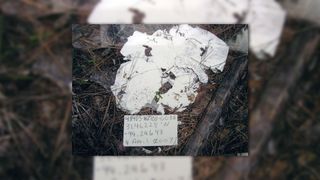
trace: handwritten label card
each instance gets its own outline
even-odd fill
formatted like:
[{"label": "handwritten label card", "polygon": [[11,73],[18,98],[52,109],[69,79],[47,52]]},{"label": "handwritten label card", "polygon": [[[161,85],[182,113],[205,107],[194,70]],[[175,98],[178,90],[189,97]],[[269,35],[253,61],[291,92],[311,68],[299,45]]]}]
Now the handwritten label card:
[{"label": "handwritten label card", "polygon": [[192,157],[94,157],[94,176],[93,180],[192,180]]},{"label": "handwritten label card", "polygon": [[163,146],[178,145],[177,130],[178,123],[177,119],[177,115],[125,115],[124,118],[124,125],[123,146]]}]

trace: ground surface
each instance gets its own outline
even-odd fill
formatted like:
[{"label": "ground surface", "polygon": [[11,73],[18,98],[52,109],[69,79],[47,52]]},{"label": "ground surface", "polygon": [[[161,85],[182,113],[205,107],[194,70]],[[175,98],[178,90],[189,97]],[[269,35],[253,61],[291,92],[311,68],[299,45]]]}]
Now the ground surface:
[{"label": "ground surface", "polygon": [[[70,23],[75,22],[84,22],[89,11],[78,11],[73,8],[67,8],[60,11],[52,11],[49,5],[54,1],[17,1],[5,0],[0,2],[1,11],[0,20],[0,125],[0,179],[14,180],[19,179],[74,179],[78,180],[91,179],[92,159],[88,157],[71,156],[71,111],[72,104],[70,88],[66,82],[71,81],[71,38]],[[317,54],[309,67],[299,82],[295,91],[280,118],[276,119],[271,136],[265,149],[259,153],[260,162],[250,170],[250,179],[320,179],[319,152],[320,97],[319,96],[320,78],[319,54]],[[299,21],[288,21],[282,37],[282,42],[276,58],[260,61],[250,57],[249,70],[249,111],[253,108],[263,93],[263,90],[271,76],[275,72],[276,66],[281,60],[284,51],[291,42],[296,33],[304,33],[315,28],[313,24],[303,23]],[[213,179],[228,158],[220,157],[216,158],[196,158],[194,162],[195,179]]]},{"label": "ground surface", "polygon": [[[121,25],[102,26],[94,25],[73,25],[73,31],[73,116],[72,126],[73,132],[73,153],[77,154],[88,155],[148,155],[142,148],[124,148],[122,144],[123,124],[123,117],[126,113],[119,109],[116,104],[115,98],[110,89],[113,84],[117,70],[123,62],[123,57],[120,53],[121,46],[126,42],[126,38],[132,34],[134,30],[151,33],[158,29],[168,29],[173,25],[133,25],[135,26]],[[216,129],[210,136],[219,136],[213,142],[209,141],[200,155],[218,155],[244,153],[248,151],[248,130],[247,126],[248,116],[242,117],[244,113],[248,114],[247,89],[247,78],[243,78],[239,84],[237,90],[235,91],[229,106],[225,108],[223,124],[217,125]],[[182,151],[191,134],[195,133],[195,128],[200,120],[209,102],[214,96],[216,90],[224,78],[230,71],[230,65],[233,61],[233,58],[244,55],[230,50],[228,57],[227,64],[223,72],[216,74],[208,71],[209,79],[209,83],[201,85],[195,103],[191,105],[188,109],[182,112],[174,112],[167,111],[168,114],[177,114],[182,123],[179,127],[178,132],[179,143],[177,147],[163,147],[160,153],[157,147],[148,147],[147,149],[153,151],[149,155],[183,155]],[[199,25],[202,27],[213,32],[219,37],[225,40],[232,39],[239,30],[245,26],[241,25],[218,25],[214,26],[204,25]],[[138,114],[158,114],[150,108],[145,108]]]}]

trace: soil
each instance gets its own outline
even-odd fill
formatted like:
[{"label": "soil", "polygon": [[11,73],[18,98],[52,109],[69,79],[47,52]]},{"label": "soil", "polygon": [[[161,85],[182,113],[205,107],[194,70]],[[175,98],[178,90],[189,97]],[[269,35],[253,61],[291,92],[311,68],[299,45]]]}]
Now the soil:
[{"label": "soil", "polygon": [[[183,155],[182,151],[189,137],[194,131],[203,114],[203,113],[225,75],[229,72],[229,67],[233,59],[244,55],[238,52],[230,51],[224,71],[216,74],[208,71],[209,79],[209,83],[201,86],[194,104],[189,107],[184,112],[177,112],[166,109],[166,114],[177,114],[182,124],[178,129],[178,137],[179,141],[178,146],[174,147],[169,146],[161,147],[161,152],[158,151],[158,147],[146,147],[153,152],[146,154],[143,148],[123,147],[122,143],[123,127],[123,117],[126,113],[117,107],[114,96],[110,90],[110,86],[114,83],[115,75],[123,60],[123,56],[119,53],[121,48],[121,43],[117,39],[125,39],[131,34],[121,31],[131,29],[130,25],[113,25],[101,27],[94,25],[77,25],[73,27],[73,34],[88,32],[94,32],[85,36],[80,36],[72,43],[77,45],[73,50],[73,105],[72,124],[73,134],[72,138],[73,146],[73,153],[80,155]],[[226,120],[223,125],[217,127],[218,130],[213,132],[210,137],[216,136],[221,133],[219,129],[223,129],[224,139],[218,139],[219,144],[207,144],[201,155],[218,155],[243,153],[248,151],[248,116],[244,117],[240,116],[248,109],[247,92],[247,78],[243,78],[238,86],[243,87],[233,94],[242,93],[232,98],[240,99],[238,102],[231,102],[232,110],[225,110],[224,115]],[[199,25],[225,39],[232,38],[241,28],[245,28],[245,25],[213,25],[209,26]],[[88,42],[95,42],[92,44],[99,44],[95,40],[107,39],[113,44],[117,43],[117,47],[110,45],[103,47],[91,46],[87,45],[84,47],[79,45]],[[146,32],[151,34],[155,28],[151,26],[136,25],[134,28],[142,29]],[[139,114],[149,115],[158,114],[150,108],[143,108]],[[108,32],[107,37],[100,38],[101,34],[97,33],[100,29],[104,29]],[[127,34],[121,38],[120,33]],[[171,27],[167,24],[165,28]],[[162,25],[155,25],[160,28]],[[108,74],[107,78],[104,73]]]},{"label": "soil", "polygon": [[[80,4],[76,4],[78,8],[67,8],[57,12],[52,10],[52,4],[56,1],[17,1],[5,0],[0,2],[1,11],[0,18],[0,156],[0,179],[12,180],[25,179],[60,179],[65,180],[70,179],[79,180],[92,179],[92,157],[86,157],[72,156],[71,133],[71,116],[72,103],[70,87],[67,82],[71,81],[71,54],[77,53],[71,46],[71,38],[70,23],[84,23],[88,14],[92,8],[86,8]],[[319,51],[314,55],[314,59],[297,85],[296,90],[287,103],[281,117],[277,118],[270,138],[264,150],[260,152],[260,163],[250,169],[249,179],[320,179],[319,152],[320,96],[319,98],[320,79]],[[281,44],[275,58],[270,58],[264,61],[257,60],[252,53],[249,58],[249,112],[257,104],[267,83],[296,33],[303,33],[318,27],[313,24],[289,19],[286,23],[281,39]],[[229,157],[197,157],[194,161],[194,179],[198,180],[213,179]],[[107,96],[106,87],[96,85],[97,89],[93,92],[100,96]],[[247,101],[240,96],[246,90],[240,89],[239,100],[235,100],[234,104]],[[237,139],[231,142],[226,146],[237,148]],[[231,104],[226,111],[238,111]],[[237,121],[233,121],[231,117],[231,126],[236,126]],[[93,6],[97,1],[90,1],[89,6]],[[220,132],[219,140],[226,139]],[[96,98],[95,103],[106,102]],[[120,59],[115,59],[117,63],[121,63]],[[100,76],[92,76],[93,80]],[[81,86],[87,86],[85,81]],[[213,152],[219,152],[218,148]],[[112,74],[115,70],[108,73]],[[72,2],[68,0],[63,2]]]}]

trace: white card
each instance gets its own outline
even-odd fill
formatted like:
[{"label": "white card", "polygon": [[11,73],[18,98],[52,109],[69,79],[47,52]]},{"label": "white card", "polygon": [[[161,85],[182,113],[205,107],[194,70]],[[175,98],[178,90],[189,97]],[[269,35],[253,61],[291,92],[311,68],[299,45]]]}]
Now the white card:
[{"label": "white card", "polygon": [[192,157],[94,157],[94,176],[93,180],[192,180]]},{"label": "white card", "polygon": [[177,115],[125,115],[124,118],[124,128],[123,141],[123,145],[127,147],[142,146],[169,146],[178,144],[177,131],[178,126]]}]

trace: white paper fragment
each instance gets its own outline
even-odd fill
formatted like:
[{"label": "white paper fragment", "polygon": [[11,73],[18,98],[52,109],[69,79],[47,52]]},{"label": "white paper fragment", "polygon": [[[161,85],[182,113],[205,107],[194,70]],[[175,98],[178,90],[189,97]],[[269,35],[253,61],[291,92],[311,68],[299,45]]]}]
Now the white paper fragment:
[{"label": "white paper fragment", "polygon": [[177,130],[178,126],[177,115],[125,115],[124,120],[123,144],[126,147],[152,146],[172,146],[178,144]]},{"label": "white paper fragment", "polygon": [[144,23],[154,24],[159,23],[195,23],[216,24],[221,23],[226,24],[241,23],[245,23],[249,24],[250,32],[250,48],[258,58],[262,59],[267,56],[265,55],[274,56],[282,30],[285,19],[285,12],[275,0],[227,0],[202,0],[200,1],[190,0],[109,0],[102,0],[95,8],[88,18],[88,22],[96,24],[115,23],[132,23],[133,13],[129,11],[130,7],[136,9],[145,14]]},{"label": "white paper fragment", "polygon": [[157,92],[161,86],[161,76],[162,74],[160,69],[153,63],[148,62],[144,60],[140,60],[136,60],[127,62],[121,65],[117,72],[115,83],[111,88],[112,91],[116,98],[116,101],[120,107],[124,110],[129,110],[132,114],[139,112],[142,107],[148,107],[149,103],[150,105],[155,96],[155,92]]},{"label": "white paper fragment", "polygon": [[203,0],[199,1],[189,0],[122,0],[101,0],[90,15],[87,22],[92,23],[100,24],[109,23],[132,23],[133,13],[128,9],[136,9],[142,12],[146,15],[143,22],[148,23],[193,23],[210,22],[213,17],[216,21],[216,23],[235,23],[238,21],[233,17],[235,12],[240,15],[249,7],[249,0],[242,0],[240,4],[238,0]]},{"label": "white paper fragment", "polygon": [[142,148],[142,152],[143,151],[147,154],[151,154],[152,152],[152,151],[145,148]]},{"label": "white paper fragment", "polygon": [[94,176],[93,180],[151,180],[192,180],[192,157],[98,157],[100,156],[94,158]]},{"label": "white paper fragment", "polygon": [[276,52],[285,19],[285,13],[282,9],[280,5],[273,1],[269,0],[270,1],[262,0],[255,0],[251,2],[251,8],[248,13],[246,20],[247,23],[250,24],[251,37],[250,38],[250,45],[251,49],[255,54],[258,58],[263,59],[267,56],[265,55],[273,56]]},{"label": "white paper fragment", "polygon": [[[228,53],[229,47],[220,39],[213,34],[205,30],[187,25],[174,26],[169,32],[162,30],[158,30],[151,35],[135,31],[132,36],[128,37],[128,41],[125,43],[120,52],[128,62],[122,64],[118,70],[114,84],[111,89],[116,98],[116,102],[121,109],[131,114],[138,113],[143,107],[150,107],[164,115],[164,105],[171,110],[182,111],[195,100],[200,83],[208,83],[208,77],[204,70],[212,69],[212,71],[223,70]],[[172,87],[165,92],[161,92],[161,88],[168,84]],[[147,52],[149,48],[149,55]]]},{"label": "white paper fragment", "polygon": [[237,34],[234,38],[230,39],[226,42],[232,51],[233,50],[239,51],[243,53],[248,54],[249,48],[249,30],[248,28],[244,28],[240,31],[242,32],[237,33]]},{"label": "white paper fragment", "polygon": [[[175,69],[173,74],[176,74],[176,79],[172,82],[173,87],[166,93],[162,95],[161,94],[162,98],[160,98],[158,103],[160,104],[159,107],[162,107],[162,105],[165,105],[171,108],[171,109],[175,109],[179,112],[185,110],[186,107],[191,103],[193,103],[198,93],[197,92],[200,83],[196,81],[198,79],[196,74],[190,70],[186,69]],[[208,79],[207,75],[205,73],[206,79]]]}]

